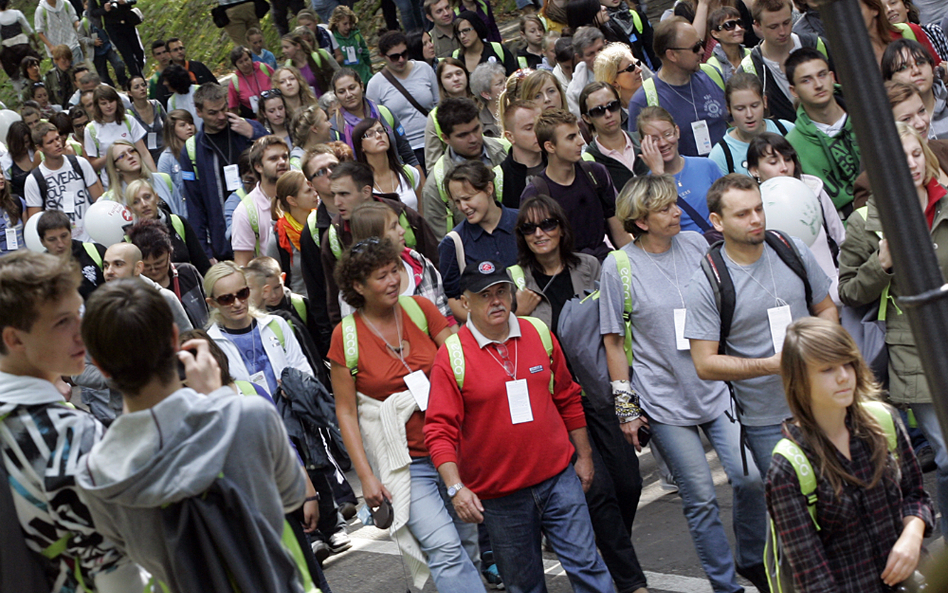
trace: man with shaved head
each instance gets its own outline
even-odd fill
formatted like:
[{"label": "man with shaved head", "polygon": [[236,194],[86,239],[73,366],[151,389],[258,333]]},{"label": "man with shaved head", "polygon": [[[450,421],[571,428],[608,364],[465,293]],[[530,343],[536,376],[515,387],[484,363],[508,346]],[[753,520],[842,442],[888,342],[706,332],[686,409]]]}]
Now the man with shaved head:
[{"label": "man with shaved head", "polygon": [[147,284],[155,288],[169,304],[180,332],[194,329],[181,303],[173,292],[162,287],[142,274],[144,267],[142,254],[139,248],[131,243],[117,243],[108,248],[103,259],[103,272],[106,282],[111,282],[116,279],[136,277]]}]

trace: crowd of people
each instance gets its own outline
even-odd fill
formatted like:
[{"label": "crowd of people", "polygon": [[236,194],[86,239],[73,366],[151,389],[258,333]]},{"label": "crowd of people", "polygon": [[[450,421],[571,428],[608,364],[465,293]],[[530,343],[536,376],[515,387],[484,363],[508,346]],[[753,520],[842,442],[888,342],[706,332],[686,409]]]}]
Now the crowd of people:
[{"label": "crowd of people", "polygon": [[[346,527],[361,504],[345,474],[360,478],[364,524],[390,530],[414,587],[431,580],[439,591],[544,591],[543,547],[555,552],[575,591],[641,593],[649,587],[631,535],[643,485],[638,456],[649,446],[666,489],[676,491],[700,563],[714,591],[775,590],[767,562],[778,545],[797,591],[885,592],[916,577],[925,537],[948,534],[948,452],[907,317],[895,302],[902,293],[850,117],[834,71],[837,60],[816,9],[803,0],[680,0],[653,27],[643,7],[621,0],[518,0],[519,39],[504,40],[490,3],[483,0],[382,0],[387,30],[378,35],[374,64],[351,2],[274,0],[272,18],[281,47],[266,49],[255,2],[219,0],[212,17],[234,43],[226,66],[191,60],[180,37],[150,41],[151,74],[138,31],[143,17],[133,0],[40,0],[33,22],[0,0],[0,62],[22,101],[0,157],[0,467],[11,487],[0,489],[0,524],[21,536],[7,580],[51,591],[331,590],[320,563],[352,546]],[[947,8],[936,2],[858,0],[919,202],[938,260],[948,245],[948,169]],[[732,491],[734,546],[729,545],[704,441],[715,451]],[[853,320],[883,329],[887,362],[846,332]],[[809,232],[790,231],[773,202],[805,214]],[[922,485],[927,471],[938,471],[934,501]],[[102,203],[114,205],[123,221],[106,220]],[[53,65],[42,73],[41,41]]]}]

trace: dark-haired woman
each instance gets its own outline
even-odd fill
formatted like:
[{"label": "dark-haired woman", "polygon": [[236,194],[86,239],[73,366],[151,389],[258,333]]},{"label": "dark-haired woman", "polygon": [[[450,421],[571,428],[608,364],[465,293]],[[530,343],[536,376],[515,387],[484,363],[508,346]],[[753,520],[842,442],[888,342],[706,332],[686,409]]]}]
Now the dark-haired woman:
[{"label": "dark-haired woman", "polygon": [[257,120],[263,125],[269,134],[277,136],[286,142],[289,147],[293,146],[292,138],[289,131],[290,125],[290,119],[286,103],[279,88],[263,91],[256,115]]},{"label": "dark-haired woman", "polygon": [[495,61],[503,64],[507,76],[513,74],[518,68],[516,57],[503,45],[498,41],[488,41],[489,32],[488,28],[476,13],[466,10],[459,13],[453,24],[455,35],[459,42],[461,47],[453,52],[452,57],[461,60],[465,65],[467,72],[473,72],[477,65],[484,62]]},{"label": "dark-haired woman", "polygon": [[936,78],[934,72],[935,62],[922,45],[909,39],[900,39],[889,44],[884,53],[881,61],[883,77],[886,81],[893,80],[913,85],[917,88],[930,118],[929,139],[948,139],[948,88],[943,80]]},{"label": "dark-haired woman", "polygon": [[14,251],[26,248],[23,232],[26,210],[25,200],[19,195],[14,195],[11,190],[11,183],[7,181],[4,175],[0,173],[0,256],[5,255]]},{"label": "dark-haired woman", "polygon": [[395,512],[391,530],[417,587],[422,587],[430,574],[439,592],[454,593],[485,591],[470,554],[476,549],[477,529],[454,516],[444,483],[431,462],[423,436],[424,415],[413,393],[419,381],[426,383],[438,349],[451,334],[447,320],[426,297],[399,297],[401,259],[397,248],[388,240],[374,237],[357,243],[344,254],[334,271],[343,299],[357,311],[334,328],[329,354],[332,383],[340,429],[354,468],[362,483],[366,504],[374,508],[390,502]]},{"label": "dark-haired woman", "polygon": [[[775,453],[767,476],[766,493],[767,507],[791,567],[796,591],[837,591],[841,593],[880,593],[897,590],[896,586],[911,577],[918,564],[924,538],[932,529],[934,514],[930,496],[925,492],[922,474],[900,419],[879,401],[883,394],[850,335],[839,324],[808,316],[788,326],[780,363],[784,389],[793,418],[783,424],[784,435],[796,446],[794,464],[783,454]],[[802,493],[798,469],[805,462],[816,479],[815,505]]]},{"label": "dark-haired woman", "polygon": [[382,123],[374,118],[366,118],[354,127],[353,133],[355,148],[355,160],[368,164],[373,170],[375,183],[374,192],[396,198],[423,216],[421,206],[421,191],[422,187],[419,173],[412,166],[400,164],[394,147],[390,142]]},{"label": "dark-haired woman", "polygon": [[249,49],[242,46],[236,46],[230,53],[230,60],[235,69],[234,74],[228,84],[228,108],[232,110],[239,109],[239,113],[242,117],[251,118],[255,117],[262,93],[271,89],[271,76],[273,72],[269,66],[262,62],[255,62]]},{"label": "dark-haired woman", "polygon": [[147,95],[148,89],[148,82],[140,75],[134,75],[126,82],[126,90],[131,100],[132,104],[130,111],[131,115],[139,122],[146,132],[145,143],[154,162],[157,163],[164,148],[163,139],[163,128],[167,114],[159,101],[155,99],[148,99]]},{"label": "dark-haired woman", "polygon": [[7,132],[6,143],[9,153],[8,157],[4,159],[5,165],[3,173],[11,182],[11,190],[14,195],[24,196],[24,183],[32,171],[36,167],[42,162],[42,153],[34,149],[30,129],[27,124],[22,121],[16,121],[11,124]]},{"label": "dark-haired woman", "polygon": [[30,99],[31,88],[32,84],[44,81],[40,73],[40,66],[41,62],[39,58],[31,56],[27,56],[22,59],[19,65],[20,73],[20,80],[19,84],[22,85],[20,96],[21,100],[25,101]]}]

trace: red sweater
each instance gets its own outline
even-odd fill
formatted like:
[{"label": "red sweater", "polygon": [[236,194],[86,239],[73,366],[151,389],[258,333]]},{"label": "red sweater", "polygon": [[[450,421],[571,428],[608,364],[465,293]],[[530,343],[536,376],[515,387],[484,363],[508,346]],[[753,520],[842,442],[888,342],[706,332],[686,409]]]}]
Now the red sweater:
[{"label": "red sweater", "polygon": [[460,392],[449,362],[446,346],[440,348],[431,372],[431,394],[426,414],[425,441],[435,467],[450,462],[457,462],[463,483],[482,499],[498,498],[537,484],[562,472],[575,452],[567,432],[587,426],[581,402],[581,387],[573,381],[558,342],[554,336],[552,364],[555,380],[553,396],[549,390],[551,361],[536,330],[529,322],[519,320],[522,337],[508,340],[507,345],[511,361],[517,359],[517,379],[526,379],[534,421],[512,425],[505,384],[509,378],[498,363],[487,351],[494,352],[492,345],[481,350],[467,326],[458,332],[465,356],[465,373],[464,390]]}]

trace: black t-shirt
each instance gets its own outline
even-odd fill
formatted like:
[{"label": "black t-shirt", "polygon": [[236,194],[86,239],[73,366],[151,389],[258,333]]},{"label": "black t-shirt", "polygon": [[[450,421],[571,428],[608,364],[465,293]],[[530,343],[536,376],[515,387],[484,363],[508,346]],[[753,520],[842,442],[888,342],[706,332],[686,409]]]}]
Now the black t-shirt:
[{"label": "black t-shirt", "polygon": [[574,296],[572,283],[569,271],[565,269],[554,278],[534,271],[533,275],[537,285],[541,288],[546,287],[543,293],[551,302],[552,310],[552,320],[551,331],[556,332],[558,325],[559,315],[564,305],[568,301]]}]

